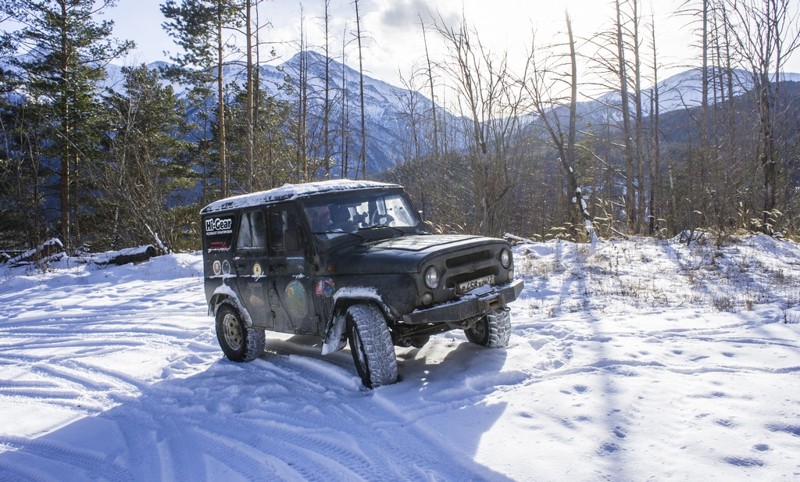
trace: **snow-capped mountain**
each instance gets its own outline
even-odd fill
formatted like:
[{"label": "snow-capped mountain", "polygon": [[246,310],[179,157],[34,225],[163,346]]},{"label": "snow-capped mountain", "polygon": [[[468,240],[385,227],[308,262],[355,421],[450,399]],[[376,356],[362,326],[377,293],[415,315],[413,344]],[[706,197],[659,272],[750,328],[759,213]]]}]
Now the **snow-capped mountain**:
[{"label": "snow-capped mountain", "polygon": [[[365,127],[367,134],[366,156],[368,170],[374,173],[386,171],[406,159],[430,153],[432,143],[429,139],[432,124],[430,119],[433,103],[423,94],[394,86],[364,74]],[[260,70],[260,77],[270,94],[294,104],[298,103],[302,61],[306,66],[309,131],[321,132],[324,103],[325,56],[309,51],[297,54],[280,65],[263,65]],[[335,146],[332,156],[339,164],[343,156],[340,146],[343,130],[347,136],[348,164],[355,168],[360,150],[360,111],[359,72],[333,59],[328,59],[331,109],[329,130]],[[669,77],[657,84],[660,114],[698,107],[701,103],[702,79],[700,68],[693,68]],[[590,100],[577,103],[579,123],[583,125],[613,123],[620,118],[620,96],[618,92],[608,92]],[[734,95],[740,95],[751,89],[753,84],[751,75],[742,69],[734,72],[732,87]],[[108,64],[106,86],[118,91],[122,89],[122,67]],[[439,121],[457,130],[465,120],[437,106]],[[242,65],[230,65],[225,70],[226,81],[244,82],[244,74]],[[649,116],[654,88],[645,88],[642,93],[643,115]],[[780,81],[800,82],[800,73],[784,73]],[[569,110],[564,106],[555,108],[555,114],[565,120]],[[413,135],[416,127],[421,153],[414,152]],[[161,61],[148,65],[153,69],[167,65]],[[534,115],[529,122],[534,130],[538,124]],[[176,92],[185,92],[185,87],[174,85]],[[719,90],[719,85],[712,82],[709,88]],[[716,100],[712,91],[709,96],[712,103]],[[323,155],[322,151],[314,153],[319,157]],[[412,103],[414,115],[410,114]]]},{"label": "snow-capped mountain", "polygon": [[[671,76],[660,82],[654,87],[644,88],[642,92],[642,112],[646,117],[651,114],[652,104],[651,100],[658,92],[658,112],[662,114],[675,111],[696,108],[702,104],[702,68],[693,68]],[[584,121],[598,121],[609,119],[613,120],[621,117],[621,97],[619,92],[609,92],[599,96],[593,100],[578,103],[578,112]],[[731,86],[734,97],[739,96],[751,90],[754,84],[751,73],[743,70],[733,70]],[[713,104],[720,100],[720,91],[728,93],[727,78],[721,75],[713,76],[709,83],[709,102]],[[780,80],[784,82],[800,82],[800,74],[794,73],[783,73]],[[634,106],[634,99],[631,93],[630,99],[632,110]]]},{"label": "snow-capped mountain", "polygon": [[[413,101],[416,116],[429,116],[433,103],[420,93],[397,87],[364,74],[364,93],[367,169],[372,172],[381,172],[412,156],[412,122],[420,122],[408,114],[408,104]],[[325,56],[310,51],[298,54],[280,65],[262,65],[260,69],[260,79],[270,94],[296,105],[299,101],[301,65],[305,61],[307,72],[308,125],[310,131],[320,132],[324,108]],[[360,99],[358,71],[331,59],[329,63],[330,88],[329,97],[331,105],[329,130],[334,148],[332,155],[338,165],[342,158],[340,146],[342,131],[347,132],[349,165],[355,168],[360,150]],[[121,67],[110,64],[104,86],[119,92],[122,88],[123,73]],[[244,67],[240,65],[229,65],[224,72],[226,82],[245,83]],[[176,92],[182,93],[186,90],[184,86],[173,85]],[[163,67],[164,63],[147,64],[152,68]],[[322,151],[314,153],[319,157],[323,156]],[[444,115],[449,115],[440,108]]]}]

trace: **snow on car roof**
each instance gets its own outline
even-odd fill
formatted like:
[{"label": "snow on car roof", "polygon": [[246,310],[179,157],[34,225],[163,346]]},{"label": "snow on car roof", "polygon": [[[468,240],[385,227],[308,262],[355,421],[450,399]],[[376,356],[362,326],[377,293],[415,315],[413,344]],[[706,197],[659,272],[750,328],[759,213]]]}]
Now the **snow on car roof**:
[{"label": "snow on car roof", "polygon": [[274,189],[230,197],[213,202],[204,207],[200,212],[202,214],[254,206],[262,204],[332,192],[381,188],[402,188],[398,185],[373,181],[357,181],[344,179],[296,184],[286,184]]}]

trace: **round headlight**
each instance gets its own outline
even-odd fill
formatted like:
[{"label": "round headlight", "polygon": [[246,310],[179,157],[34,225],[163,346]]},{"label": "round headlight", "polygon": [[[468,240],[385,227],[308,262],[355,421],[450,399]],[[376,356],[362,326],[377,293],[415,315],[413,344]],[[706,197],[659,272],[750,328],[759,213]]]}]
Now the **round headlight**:
[{"label": "round headlight", "polygon": [[503,249],[500,255],[500,261],[503,268],[508,269],[511,265],[512,257],[511,252],[507,249]]},{"label": "round headlight", "polygon": [[435,289],[438,285],[439,281],[439,275],[435,267],[431,266],[425,271],[424,278],[426,286],[431,289]]}]

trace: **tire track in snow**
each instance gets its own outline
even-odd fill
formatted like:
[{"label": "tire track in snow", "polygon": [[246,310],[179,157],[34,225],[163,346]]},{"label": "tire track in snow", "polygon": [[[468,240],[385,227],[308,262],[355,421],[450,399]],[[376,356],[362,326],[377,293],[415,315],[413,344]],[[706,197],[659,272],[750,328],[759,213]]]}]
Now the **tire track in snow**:
[{"label": "tire track in snow", "polygon": [[24,463],[11,465],[0,459],[0,468],[14,472],[22,471],[20,465],[24,466],[30,464],[35,467],[38,461],[46,461],[45,466],[51,466],[51,470],[56,467],[58,475],[52,474],[51,477],[63,480],[76,480],[84,476],[92,479],[127,480],[127,470],[115,461],[109,460],[105,453],[77,448],[69,443],[62,443],[49,440],[35,439],[31,440],[17,437],[0,435],[0,444],[18,452],[24,450],[20,457]]},{"label": "tire track in snow", "polygon": [[[142,395],[96,416],[104,422],[93,433],[81,427],[82,422],[72,423],[72,431],[91,433],[90,448],[82,452],[57,451],[47,436],[36,441],[14,440],[14,452],[0,459],[8,466],[9,460],[53,467],[67,467],[66,472],[81,477],[103,477],[112,480],[160,478],[166,474],[178,479],[202,479],[235,474],[248,480],[268,480],[270,476],[316,480],[437,479],[450,478],[473,479],[482,471],[469,463],[442,464],[453,454],[438,449],[434,441],[383,406],[375,392],[352,390],[357,381],[355,373],[344,374],[341,368],[320,365],[320,369],[303,375],[296,370],[295,354],[245,365],[222,361],[214,364],[207,371],[185,379],[167,381],[143,389]],[[113,471],[99,472],[91,450],[115,454],[118,465]],[[121,432],[124,441],[114,441]]]}]

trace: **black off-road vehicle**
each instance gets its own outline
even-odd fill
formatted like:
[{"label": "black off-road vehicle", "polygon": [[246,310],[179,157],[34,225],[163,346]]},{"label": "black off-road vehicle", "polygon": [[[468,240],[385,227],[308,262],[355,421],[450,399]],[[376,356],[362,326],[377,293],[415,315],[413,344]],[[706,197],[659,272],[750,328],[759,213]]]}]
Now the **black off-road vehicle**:
[{"label": "black off-road vehicle", "polygon": [[217,338],[225,355],[233,361],[250,361],[261,355],[265,346],[265,330],[286,333],[320,335],[323,355],[342,349],[348,341],[358,373],[367,388],[394,383],[398,379],[394,345],[422,347],[433,334],[462,328],[471,342],[488,347],[505,347],[509,341],[510,325],[507,303],[519,297],[523,282],[513,279],[513,260],[509,244],[500,239],[463,235],[433,235],[426,233],[401,186],[374,182],[339,180],[295,185],[219,200],[201,209],[206,298],[215,318]]}]

